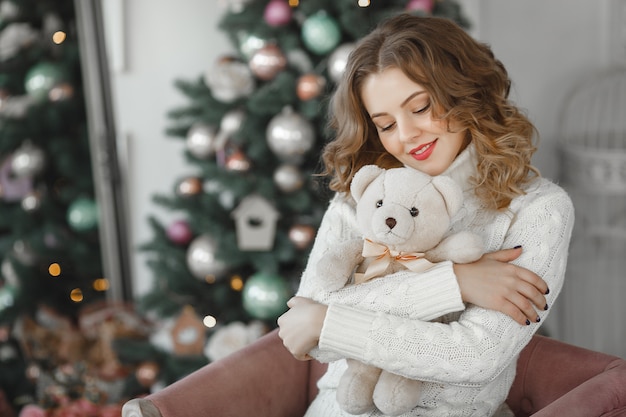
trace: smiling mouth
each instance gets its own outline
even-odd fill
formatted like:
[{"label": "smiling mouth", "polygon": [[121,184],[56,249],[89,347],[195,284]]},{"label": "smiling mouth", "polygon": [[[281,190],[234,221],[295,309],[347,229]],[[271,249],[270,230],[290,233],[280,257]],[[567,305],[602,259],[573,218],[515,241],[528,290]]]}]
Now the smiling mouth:
[{"label": "smiling mouth", "polygon": [[418,160],[424,160],[428,158],[434,149],[436,142],[439,140],[437,139],[431,142],[420,146],[410,151],[409,154],[414,158]]}]

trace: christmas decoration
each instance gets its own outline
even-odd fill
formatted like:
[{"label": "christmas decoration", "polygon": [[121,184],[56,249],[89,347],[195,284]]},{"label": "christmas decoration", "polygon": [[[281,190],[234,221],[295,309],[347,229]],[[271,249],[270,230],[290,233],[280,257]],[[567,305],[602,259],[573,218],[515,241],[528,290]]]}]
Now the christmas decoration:
[{"label": "christmas decoration", "polygon": [[77,198],[69,207],[67,214],[67,221],[71,228],[77,231],[82,232],[91,230],[97,227],[98,223],[98,209],[94,200],[84,197]]},{"label": "christmas decoration", "polygon": [[216,361],[225,357],[250,344],[269,331],[267,327],[262,321],[254,320],[248,324],[238,321],[233,322],[217,329],[207,344],[205,351],[206,356],[212,361]]},{"label": "christmas decoration", "polygon": [[273,274],[260,272],[250,277],[246,282],[243,291],[243,307],[252,316],[259,319],[275,319],[287,309],[286,303],[292,295],[291,291],[283,277]]},{"label": "christmas decoration", "polygon": [[269,26],[276,27],[283,26],[287,24],[291,21],[292,17],[292,10],[289,4],[286,0],[271,0],[266,6],[264,12],[263,17],[265,21]]},{"label": "christmas decoration", "polygon": [[212,126],[202,122],[198,122],[191,127],[188,132],[186,144],[188,151],[197,158],[203,159],[207,158],[215,153],[216,139],[216,129]]},{"label": "christmas decoration", "polygon": [[191,306],[184,307],[178,318],[172,331],[172,337],[174,344],[174,352],[178,355],[201,355],[203,351],[206,338],[205,335],[206,328]]},{"label": "christmas decoration", "polygon": [[264,251],[272,249],[275,234],[276,222],[279,215],[273,205],[260,195],[250,195],[243,199],[237,208],[233,211],[232,215],[236,222],[238,248],[243,251]]},{"label": "christmas decoration", "polygon": [[290,193],[298,190],[302,188],[304,184],[304,179],[301,172],[297,166],[289,164],[282,164],[274,172],[273,179],[280,190],[286,193]]},{"label": "christmas decoration", "polygon": [[20,177],[13,175],[13,157],[9,157],[0,163],[0,198],[7,202],[12,202],[19,201],[28,195],[33,190],[33,179],[30,177]]},{"label": "christmas decoration", "polygon": [[249,65],[254,75],[261,80],[266,81],[274,79],[278,73],[282,71],[287,66],[287,59],[279,47],[274,44],[269,44],[262,47],[253,54],[249,62]]},{"label": "christmas decoration", "polygon": [[189,177],[183,179],[178,183],[176,191],[179,196],[184,197],[190,197],[198,195],[202,192],[202,183],[200,178],[196,177]]},{"label": "christmas decoration", "polygon": [[337,46],[341,39],[341,32],[338,24],[335,19],[330,16],[324,11],[320,11],[306,19],[302,26],[302,39],[306,47],[312,52],[319,55],[325,54],[331,51]]},{"label": "christmas decoration", "polygon": [[326,80],[321,76],[314,74],[305,74],[300,76],[297,82],[297,94],[299,99],[303,101],[307,101],[318,97],[322,94],[325,88],[326,84]]},{"label": "christmas decoration", "polygon": [[299,163],[307,152],[313,147],[315,140],[315,132],[309,121],[298,113],[294,112],[291,107],[285,107],[281,113],[273,117],[267,127],[266,137],[269,148],[283,161],[286,162]]},{"label": "christmas decoration", "polygon": [[166,232],[169,239],[174,243],[178,245],[185,245],[189,243],[193,237],[193,233],[188,223],[184,220],[177,220],[169,225]]},{"label": "christmas decoration", "polygon": [[226,271],[226,267],[224,263],[217,258],[216,254],[217,246],[215,240],[206,233],[195,238],[191,243],[187,251],[187,265],[192,275],[199,279],[205,280],[209,276],[214,278],[220,276]]},{"label": "christmas decoration", "polygon": [[31,68],[27,73],[24,80],[24,87],[27,93],[39,101],[46,100],[51,89],[68,78],[67,71],[59,64],[51,62],[40,62]]},{"label": "christmas decoration", "polygon": [[206,84],[211,90],[214,97],[219,100],[228,103],[249,95],[253,90],[255,86],[255,82],[251,72],[246,64],[231,57],[223,57],[216,63],[215,67],[206,73],[204,79]]},{"label": "christmas decoration", "polygon": [[304,224],[294,224],[289,230],[288,236],[290,240],[294,245],[298,249],[302,250],[306,249],[310,247],[316,235],[316,231],[314,227],[310,225]]},{"label": "christmas decoration", "polygon": [[31,177],[41,173],[45,165],[45,158],[44,151],[39,147],[33,144],[29,141],[26,141],[14,152],[11,164],[11,169],[13,174],[19,177]]},{"label": "christmas decoration", "polygon": [[329,76],[334,82],[339,82],[344,73],[348,58],[350,53],[354,47],[354,43],[346,43],[341,45],[333,51],[329,58],[328,70]]}]

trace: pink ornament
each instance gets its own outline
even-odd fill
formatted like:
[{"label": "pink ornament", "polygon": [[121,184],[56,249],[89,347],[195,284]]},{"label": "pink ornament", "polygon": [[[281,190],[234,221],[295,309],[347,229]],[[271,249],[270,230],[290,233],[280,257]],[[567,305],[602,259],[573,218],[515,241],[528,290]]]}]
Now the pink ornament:
[{"label": "pink ornament", "polygon": [[406,9],[408,11],[421,11],[426,13],[431,14],[434,7],[434,0],[412,0],[407,4]]},{"label": "pink ornament", "polygon": [[185,245],[190,242],[193,236],[193,232],[187,222],[183,220],[178,220],[169,225],[166,231],[168,238],[174,243],[178,245]]},{"label": "pink ornament", "polygon": [[44,409],[36,405],[35,405],[30,404],[23,407],[19,415],[19,417],[46,417],[46,413]]},{"label": "pink ornament", "polygon": [[271,0],[267,5],[264,12],[264,19],[266,23],[270,26],[275,27],[283,26],[287,24],[291,21],[292,17],[292,10],[287,1],[283,0]]}]

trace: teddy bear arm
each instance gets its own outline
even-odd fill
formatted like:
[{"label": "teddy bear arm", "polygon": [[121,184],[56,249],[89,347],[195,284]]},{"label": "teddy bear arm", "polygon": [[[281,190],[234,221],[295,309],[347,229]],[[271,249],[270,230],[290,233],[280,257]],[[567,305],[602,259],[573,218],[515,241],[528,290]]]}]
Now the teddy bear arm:
[{"label": "teddy bear arm", "polygon": [[444,238],[436,247],[426,252],[426,258],[432,262],[441,262],[447,260],[457,263],[469,263],[478,260],[484,252],[484,247],[481,237],[471,232],[463,231]]},{"label": "teddy bear arm", "polygon": [[363,241],[359,239],[343,242],[330,250],[319,260],[316,270],[317,274],[317,278],[324,289],[330,291],[334,291],[344,287],[352,275],[355,269],[364,260],[362,253]]}]

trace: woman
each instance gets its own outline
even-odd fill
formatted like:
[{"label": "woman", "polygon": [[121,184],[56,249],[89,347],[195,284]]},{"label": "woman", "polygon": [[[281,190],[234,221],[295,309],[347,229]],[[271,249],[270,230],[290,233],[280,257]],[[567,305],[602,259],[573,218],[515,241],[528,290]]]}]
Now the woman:
[{"label": "woman", "polygon": [[[311,417],[347,415],[336,401],[336,388],[346,365],[340,358],[351,358],[426,383],[419,405],[406,416],[488,416],[506,412],[504,402],[513,380],[517,356],[534,334],[562,287],[574,217],[571,201],[561,188],[541,177],[531,163],[535,127],[508,99],[510,81],[503,65],[494,56],[489,47],[474,40],[451,21],[403,14],[387,20],[358,43],[350,57],[331,104],[331,125],[337,137],[324,148],[325,173],[331,177],[331,188],[337,193],[324,216],[297,294],[288,304],[290,308],[278,321],[282,342],[297,359],[309,359],[311,354],[323,361],[333,361],[319,384],[320,391],[306,415]],[[314,266],[331,243],[358,237],[354,206],[348,192],[353,173],[368,163],[387,168],[404,165],[432,175],[447,175],[457,181],[464,191],[464,207],[453,220],[450,233],[466,230],[482,235],[487,252],[477,263],[460,265],[444,262],[421,274],[405,271],[330,293],[317,286]],[[368,416],[384,415],[375,408],[360,411]],[[444,324],[425,321],[444,315]]]}]

